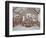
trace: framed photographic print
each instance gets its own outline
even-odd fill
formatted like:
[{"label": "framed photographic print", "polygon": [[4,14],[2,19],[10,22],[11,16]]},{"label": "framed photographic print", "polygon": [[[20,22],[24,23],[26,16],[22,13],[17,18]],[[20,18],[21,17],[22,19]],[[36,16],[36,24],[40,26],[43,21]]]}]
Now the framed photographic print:
[{"label": "framed photographic print", "polygon": [[8,37],[22,36],[36,35],[44,35],[45,33],[45,3],[40,3],[30,2],[26,2],[12,1],[6,1],[5,4],[5,36]]}]

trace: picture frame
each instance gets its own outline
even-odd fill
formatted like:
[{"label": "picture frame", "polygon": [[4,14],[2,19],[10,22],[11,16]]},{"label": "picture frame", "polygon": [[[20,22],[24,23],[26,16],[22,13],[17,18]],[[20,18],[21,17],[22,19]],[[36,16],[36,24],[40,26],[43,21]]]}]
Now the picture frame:
[{"label": "picture frame", "polygon": [[[44,35],[45,34],[45,3],[36,3],[36,2],[5,1],[5,35],[6,37],[16,37],[16,36],[18,37],[18,36],[32,36],[32,35]],[[15,13],[18,12],[18,9],[21,9],[23,11],[23,9],[30,9],[30,8],[33,8],[31,10],[34,9],[36,11],[37,9],[40,8],[40,14],[41,16],[40,16],[40,20],[42,21],[40,22],[40,28],[39,28],[40,30],[37,30],[36,31],[34,30],[34,31],[30,31],[30,30],[21,30],[19,29],[21,27],[17,28],[18,30],[15,31],[13,32],[13,29],[14,27],[12,25],[14,25],[14,23],[12,22],[13,19],[12,19],[14,15],[13,13],[14,13],[14,9],[15,9]],[[10,23],[10,20],[11,20],[11,23]],[[12,32],[10,32],[11,30]],[[37,7],[39,7],[37,8]],[[29,28],[29,29],[31,29]],[[18,30],[20,30],[18,31]],[[29,7],[29,8],[28,8]],[[17,9],[17,10],[16,10]],[[12,11],[13,10],[13,11]],[[28,11],[27,11],[28,12]],[[37,11],[38,12],[38,11]],[[25,13],[25,12],[24,12]],[[17,13],[18,14],[18,13]],[[22,13],[23,14],[23,13]],[[29,13],[30,14],[30,13]],[[39,14],[39,13],[38,14]],[[12,23],[13,23],[13,24]],[[16,24],[16,23],[15,23]],[[42,25],[42,26],[41,25]],[[29,26],[30,27],[30,26]],[[12,27],[13,27],[13,28]],[[15,27],[16,28],[16,27]]]}]

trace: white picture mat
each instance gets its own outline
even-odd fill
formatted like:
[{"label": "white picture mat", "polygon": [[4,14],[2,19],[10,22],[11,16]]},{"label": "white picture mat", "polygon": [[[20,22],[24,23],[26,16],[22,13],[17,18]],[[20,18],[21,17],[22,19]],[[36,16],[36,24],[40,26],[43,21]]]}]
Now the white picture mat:
[{"label": "white picture mat", "polygon": [[[27,4],[20,4],[14,3],[10,3],[9,6],[9,33],[10,35],[14,35],[27,34],[34,34],[39,33],[43,33],[43,5],[39,5]],[[13,31],[13,7],[29,7],[36,8],[40,8],[40,30],[29,30],[17,31]]]}]

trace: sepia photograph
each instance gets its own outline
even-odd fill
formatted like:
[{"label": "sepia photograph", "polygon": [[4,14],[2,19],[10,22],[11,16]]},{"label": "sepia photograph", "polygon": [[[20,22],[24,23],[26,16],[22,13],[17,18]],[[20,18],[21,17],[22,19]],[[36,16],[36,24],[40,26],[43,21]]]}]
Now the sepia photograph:
[{"label": "sepia photograph", "polygon": [[40,8],[36,8],[26,7],[13,7],[13,29],[14,31],[19,30],[40,30],[40,16],[39,18],[40,14]]},{"label": "sepia photograph", "polygon": [[5,6],[5,21],[6,19],[5,24],[5,33],[6,37],[13,37],[18,36],[22,36],[35,35],[44,35],[45,33],[45,28],[44,30],[45,26],[45,19],[44,21],[45,17],[45,4],[44,3],[40,3],[28,2],[21,2],[17,1],[19,2],[15,1],[6,1]]}]

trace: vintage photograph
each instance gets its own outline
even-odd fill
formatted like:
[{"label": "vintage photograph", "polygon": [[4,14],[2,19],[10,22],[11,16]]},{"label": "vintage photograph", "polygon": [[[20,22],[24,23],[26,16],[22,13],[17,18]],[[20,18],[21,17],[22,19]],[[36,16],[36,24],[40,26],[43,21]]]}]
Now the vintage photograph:
[{"label": "vintage photograph", "polygon": [[44,35],[45,33],[45,4],[44,3],[40,3],[28,2],[21,2],[17,1],[19,2],[15,1],[6,1],[5,4],[5,35],[6,37],[10,37],[23,36],[27,36],[32,35],[30,36],[35,35]]},{"label": "vintage photograph", "polygon": [[36,8],[28,7],[13,7],[13,29],[14,31],[18,30],[16,31],[21,30],[40,30],[40,8]]}]

